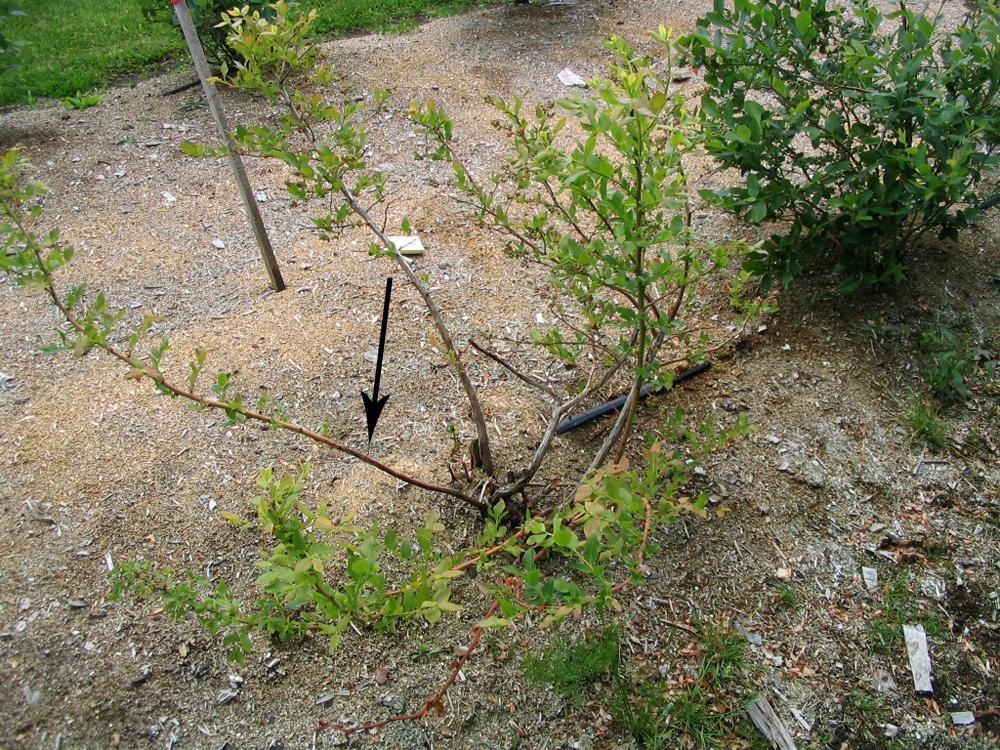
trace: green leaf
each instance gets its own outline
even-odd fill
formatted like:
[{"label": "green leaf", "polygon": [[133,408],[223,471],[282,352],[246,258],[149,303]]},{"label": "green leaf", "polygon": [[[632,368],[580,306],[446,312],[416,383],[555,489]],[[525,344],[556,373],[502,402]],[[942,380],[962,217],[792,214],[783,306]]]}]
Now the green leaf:
[{"label": "green leaf", "polygon": [[205,155],[206,150],[204,146],[190,141],[185,141],[180,144],[180,151],[185,154],[194,157],[201,157]]},{"label": "green leaf", "polygon": [[553,531],[553,542],[558,546],[572,549],[578,545],[579,541],[575,533],[569,528],[565,526],[560,526]]},{"label": "green leaf", "polygon": [[812,16],[810,12],[802,9],[795,17],[795,26],[801,36],[805,37],[812,25]]},{"label": "green leaf", "polygon": [[362,580],[371,570],[371,566],[367,560],[359,557],[355,559],[349,564],[348,569],[349,575],[356,580]]},{"label": "green leaf", "polygon": [[492,616],[479,621],[476,625],[476,627],[487,629],[502,628],[510,626],[512,622],[510,619]]}]

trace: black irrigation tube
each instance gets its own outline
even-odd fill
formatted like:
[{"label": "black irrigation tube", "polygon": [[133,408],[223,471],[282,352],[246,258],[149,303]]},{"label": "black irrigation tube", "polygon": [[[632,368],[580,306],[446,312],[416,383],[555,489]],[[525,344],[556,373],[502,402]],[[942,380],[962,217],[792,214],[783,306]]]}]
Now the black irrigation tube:
[{"label": "black irrigation tube", "polygon": [[[586,424],[600,417],[620,410],[624,405],[627,399],[627,394],[613,399],[576,416],[563,420],[556,429],[556,434],[562,434]],[[685,369],[674,378],[671,387],[699,375],[711,368],[710,361]],[[654,393],[670,390],[670,388],[662,388],[653,383],[648,383],[640,388],[639,398],[643,399]]]}]

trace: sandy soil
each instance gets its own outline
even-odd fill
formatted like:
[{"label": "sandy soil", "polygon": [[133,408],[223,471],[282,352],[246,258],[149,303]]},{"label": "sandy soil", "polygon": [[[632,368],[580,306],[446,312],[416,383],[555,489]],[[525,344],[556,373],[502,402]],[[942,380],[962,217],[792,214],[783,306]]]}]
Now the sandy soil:
[{"label": "sandy soil", "polygon": [[[632,595],[626,617],[630,659],[653,666],[680,660],[687,636],[663,623],[700,616],[754,632],[755,682],[780,689],[803,714],[808,732],[779,706],[802,747],[987,747],[996,737],[999,572],[997,402],[984,395],[951,415],[956,436],[986,435],[984,448],[932,456],[911,441],[904,426],[911,398],[921,388],[912,346],[919,331],[947,323],[997,347],[1000,330],[1000,226],[996,212],[959,242],[926,254],[906,286],[885,298],[839,300],[807,282],[745,347],[674,397],[693,414],[727,419],[745,410],[759,430],[708,467],[702,481],[717,501],[710,518],[655,531],[661,550],[649,562],[657,576]],[[412,624],[399,636],[351,635],[332,656],[319,644],[261,651],[238,669],[196,624],[151,617],[153,602],[106,603],[108,562],[140,556],[171,565],[207,568],[249,594],[261,537],[254,530],[235,530],[217,516],[246,512],[260,465],[286,470],[311,461],[310,497],[372,520],[407,524],[439,509],[459,544],[475,531],[464,511],[286,434],[225,426],[220,418],[159,397],[105,358],[39,355],[58,321],[43,299],[0,281],[0,395],[0,748],[320,748],[341,743],[329,722],[387,715],[390,705],[418,706],[446,675],[448,656],[481,612],[470,589],[466,613],[434,629]],[[234,189],[221,161],[187,159],[176,149],[181,140],[211,138],[209,114],[183,97],[159,96],[187,72],[108,91],[102,106],[75,113],[52,107],[0,113],[0,147],[21,146],[49,188],[44,214],[81,252],[59,281],[99,286],[137,318],[149,307],[161,316],[154,333],[170,336],[177,373],[197,345],[211,349],[210,369],[232,371],[248,389],[264,385],[301,419],[359,445],[366,435],[358,390],[368,385],[387,266],[368,257],[361,232],[325,244],[308,231],[306,210],[290,207],[278,168],[248,165],[290,290],[270,294]],[[358,37],[329,44],[329,57],[357,91],[392,87],[388,116],[372,124],[373,161],[391,177],[391,222],[408,215],[430,250],[422,262],[459,337],[528,331],[543,308],[532,273],[511,265],[501,245],[447,198],[447,171],[440,165],[414,161],[415,137],[403,114],[409,99],[439,98],[454,115],[462,147],[474,168],[494,164],[499,151],[483,95],[525,92],[540,102],[566,93],[555,74],[566,66],[589,78],[607,62],[599,40],[614,32],[639,41],[658,24],[689,27],[702,5],[692,0],[620,0],[551,7],[495,7],[432,22],[399,37]],[[379,748],[632,747],[598,707],[577,708],[522,681],[517,659],[500,659],[496,648],[471,661],[442,718],[393,727],[370,741]],[[397,284],[384,390],[394,395],[373,444],[374,455],[436,481],[448,482],[448,423],[472,438],[455,381],[433,352],[435,337],[415,291]],[[875,653],[866,647],[869,623],[884,603],[860,581],[861,565],[877,567],[884,580],[902,576],[922,606],[943,616],[949,629],[931,644],[938,687],[933,700],[914,696],[903,652]],[[474,359],[472,369],[508,461],[540,430],[544,404],[491,363]],[[880,672],[896,680],[878,718],[853,713],[846,698],[856,688],[871,691]],[[249,123],[266,116],[262,104],[227,93],[230,119]],[[548,636],[523,626],[487,640],[526,649]],[[567,461],[593,447],[596,432],[580,431],[560,442]],[[971,730],[950,726],[953,709],[984,713]],[[777,591],[791,585],[799,594],[795,608],[776,606]],[[236,700],[218,705],[233,675],[243,678]],[[883,721],[902,727],[897,746],[884,739]],[[916,554],[899,554],[897,538],[917,540]],[[655,427],[660,407],[651,404],[642,418]]]}]

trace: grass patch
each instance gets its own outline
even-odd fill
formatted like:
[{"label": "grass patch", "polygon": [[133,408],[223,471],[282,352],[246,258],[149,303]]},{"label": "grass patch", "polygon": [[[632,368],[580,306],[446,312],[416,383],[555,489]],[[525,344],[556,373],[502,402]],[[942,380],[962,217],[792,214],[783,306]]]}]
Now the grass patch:
[{"label": "grass patch", "polygon": [[742,718],[744,705],[750,695],[745,641],[735,633],[703,623],[696,636],[697,664],[688,665],[688,678],[678,682],[627,675],[620,657],[620,631],[614,627],[573,640],[555,641],[538,655],[527,655],[523,664],[525,674],[532,683],[550,685],[556,692],[580,705],[583,695],[601,698],[617,726],[645,750],[665,750],[679,747],[706,750],[730,746],[729,741],[738,733],[751,748],[766,747],[768,743]]},{"label": "grass patch", "polygon": [[903,624],[921,624],[929,637],[940,639],[947,635],[948,627],[944,618],[940,614],[920,608],[920,600],[910,589],[910,583],[906,574],[902,573],[887,581],[883,588],[883,605],[880,614],[869,622],[869,645],[874,652],[885,655],[898,652],[903,646],[904,640],[902,630]]},{"label": "grass patch", "polygon": [[537,684],[549,684],[560,696],[580,701],[587,687],[605,679],[618,676],[620,659],[619,640],[620,636],[617,626],[611,626],[601,632],[588,634],[577,640],[557,641],[551,644],[539,655],[529,654],[524,661],[523,667],[526,678]]},{"label": "grass patch", "polygon": [[[141,9],[141,0],[120,0],[110,3],[105,0],[32,0],[22,4],[26,15],[4,20],[4,33],[11,39],[25,42],[18,59],[18,69],[0,75],[0,105],[31,103],[42,97],[70,97],[106,86],[117,78],[140,74],[173,59],[187,60],[186,48],[178,28],[164,20],[146,18]],[[398,31],[412,26],[422,17],[452,13],[470,5],[472,0],[303,0],[302,7],[315,7],[319,12],[317,30],[328,35],[339,35],[362,30]]]},{"label": "grass patch", "polygon": [[185,47],[177,30],[168,25],[152,23],[142,15],[138,0],[122,0],[112,3],[101,0],[33,0],[22,5],[26,15],[9,19],[4,32],[12,39],[25,42],[19,56],[17,69],[0,76],[0,105],[30,102],[39,97],[68,97],[103,86],[115,77],[139,73],[166,59],[183,53]]},{"label": "grass patch", "polygon": [[449,15],[469,6],[476,0],[314,0],[310,3],[303,2],[303,6],[314,7],[318,10],[317,30],[324,34],[339,35],[362,31],[383,31],[400,32],[413,27],[422,18]]},{"label": "grass patch", "polygon": [[867,721],[876,722],[881,718],[884,699],[882,696],[873,694],[861,689],[854,689],[848,696],[848,702],[853,709],[861,715],[861,718]]},{"label": "grass patch", "polygon": [[618,724],[633,737],[640,747],[650,750],[684,747],[700,750],[712,750],[726,746],[726,740],[740,729],[744,703],[750,696],[746,674],[749,667],[746,657],[746,643],[741,637],[731,631],[704,624],[698,630],[697,644],[701,653],[696,671],[696,681],[679,689],[670,689],[661,682],[618,679],[608,711]]},{"label": "grass patch", "polygon": [[914,441],[921,442],[933,450],[943,450],[948,444],[950,436],[948,425],[941,415],[938,405],[932,401],[920,400],[915,405],[908,416],[908,422]]}]

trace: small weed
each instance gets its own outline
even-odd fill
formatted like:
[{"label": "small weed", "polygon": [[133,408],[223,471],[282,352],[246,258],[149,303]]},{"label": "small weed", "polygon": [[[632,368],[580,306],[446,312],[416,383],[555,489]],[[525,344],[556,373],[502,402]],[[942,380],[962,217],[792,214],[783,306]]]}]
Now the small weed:
[{"label": "small weed", "polygon": [[981,364],[984,372],[993,370],[995,366],[992,353],[973,344],[968,334],[957,334],[946,328],[922,332],[918,348],[926,359],[921,372],[935,398],[944,403],[963,402],[971,398],[969,382],[976,376]]},{"label": "small weed", "polygon": [[412,662],[422,662],[437,656],[442,650],[441,646],[433,644],[420,644],[408,655]]},{"label": "small weed", "polygon": [[184,97],[178,109],[179,113],[189,113],[202,110],[207,109],[207,101],[201,96],[192,95]]},{"label": "small weed", "polygon": [[603,679],[617,677],[619,670],[620,653],[619,648],[619,631],[617,626],[611,626],[598,633],[591,633],[576,641],[558,641],[548,646],[539,656],[529,655],[524,660],[524,672],[530,681],[540,684],[549,684],[561,696],[581,700],[584,688]]},{"label": "small weed", "polygon": [[62,104],[66,109],[77,110],[83,110],[97,105],[103,102],[103,96],[99,94],[93,94],[83,95],[78,91],[75,96],[68,96],[62,99]]},{"label": "small weed", "polygon": [[794,609],[799,604],[799,594],[796,589],[789,587],[782,587],[777,596],[777,604],[783,608]]},{"label": "small weed", "polygon": [[915,405],[909,415],[908,420],[912,436],[915,440],[923,443],[928,447],[935,450],[941,450],[946,447],[949,441],[949,434],[948,425],[941,416],[937,404],[930,401],[920,400]]},{"label": "small weed", "polygon": [[453,456],[461,453],[462,446],[456,426],[454,423],[450,422],[446,426],[446,431],[451,444],[451,453]]},{"label": "small weed", "polygon": [[618,677],[609,710],[613,718],[643,748],[650,750],[683,747],[705,750],[721,748],[738,724],[737,718],[748,695],[745,673],[748,666],[745,654],[745,642],[736,633],[703,623],[698,629],[697,643],[701,653],[696,675],[697,681],[669,694],[661,683],[654,681],[631,681]]},{"label": "small weed", "polygon": [[650,682],[636,684],[621,680],[616,684],[616,689],[609,706],[609,712],[615,720],[641,747],[654,750],[667,747],[666,743],[670,735],[664,725],[670,703],[665,693]]},{"label": "small weed", "polygon": [[732,717],[730,711],[720,710],[703,689],[695,685],[684,689],[675,696],[669,710],[668,722],[672,731],[687,737],[689,743],[697,749],[718,747],[727,732],[727,727]]},{"label": "small weed", "polygon": [[706,682],[712,687],[717,689],[739,677],[747,665],[745,652],[746,646],[744,639],[734,632],[703,624],[699,629],[698,643],[703,651],[698,672],[698,679]]},{"label": "small weed", "polygon": [[873,695],[863,690],[855,689],[848,695],[848,702],[861,714],[870,718],[877,718],[881,715],[881,711],[883,706],[883,698],[880,696]]},{"label": "small weed", "polygon": [[930,638],[943,638],[948,632],[947,624],[939,614],[920,609],[919,598],[910,590],[908,578],[904,573],[887,581],[883,590],[883,605],[881,613],[869,623],[869,645],[875,653],[886,654],[895,653],[903,644],[902,625],[907,624],[921,624]]}]

